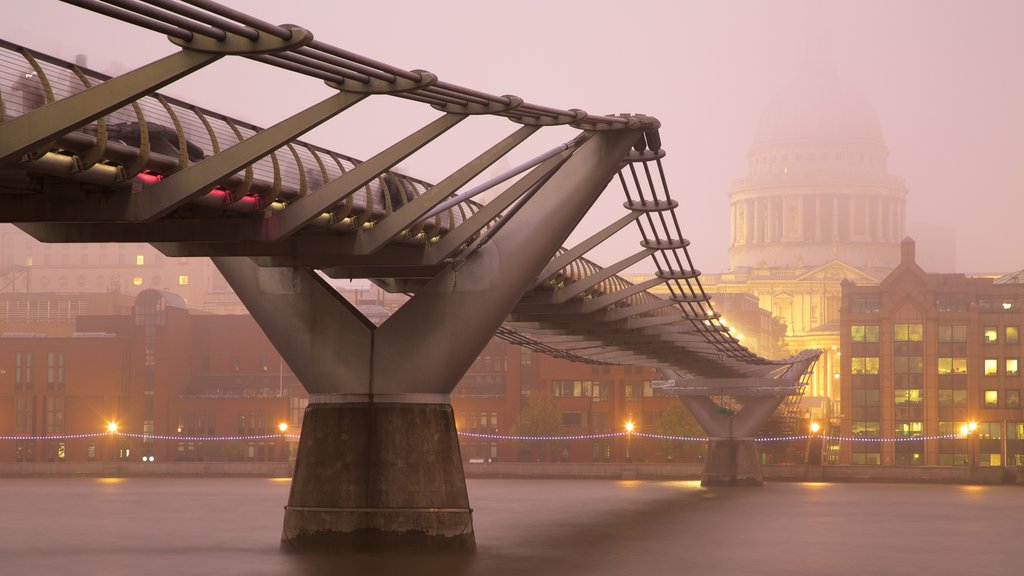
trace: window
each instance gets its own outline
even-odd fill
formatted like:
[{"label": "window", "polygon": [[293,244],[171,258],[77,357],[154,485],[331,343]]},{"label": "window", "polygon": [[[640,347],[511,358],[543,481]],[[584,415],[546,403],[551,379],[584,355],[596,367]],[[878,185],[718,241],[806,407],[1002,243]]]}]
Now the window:
[{"label": "window", "polygon": [[898,374],[919,374],[923,373],[923,356],[894,356],[894,372]]},{"label": "window", "polygon": [[17,352],[15,356],[15,389],[18,391],[22,390],[29,391],[33,390],[32,369],[32,352]]},{"label": "window", "polygon": [[561,425],[568,427],[577,427],[582,426],[583,420],[581,412],[563,412],[561,415]]},{"label": "window", "polygon": [[967,391],[962,389],[950,389],[940,388],[938,391],[938,406],[949,407],[953,406],[960,407],[965,407],[967,404]]},{"label": "window", "polygon": [[967,358],[938,358],[938,374],[967,374]]},{"label": "window", "polygon": [[984,390],[984,407],[989,408],[999,408],[999,395],[998,390]]},{"label": "window", "polygon": [[851,359],[851,373],[856,375],[863,374],[879,374],[879,359],[876,357],[855,357]]},{"label": "window", "polygon": [[880,309],[880,300],[876,297],[855,297],[851,299],[850,309],[852,313],[877,313]]},{"label": "window", "polygon": [[915,422],[902,422],[897,424],[895,428],[895,434],[900,434],[904,436],[921,436],[924,430],[922,422],[917,421]]},{"label": "window", "polygon": [[1004,311],[1011,311],[1015,306],[1015,299],[1001,299],[1001,309]]},{"label": "window", "polygon": [[1006,408],[1020,408],[1020,390],[1006,390],[1005,394]]},{"label": "window", "polygon": [[853,342],[879,342],[879,327],[876,325],[851,325],[851,338]]},{"label": "window", "polygon": [[145,262],[145,256],[140,254],[136,256],[136,265],[141,266],[143,266]]},{"label": "window", "polygon": [[968,309],[968,299],[966,295],[939,295],[936,300],[936,308],[941,312],[966,312]]},{"label": "window", "polygon": [[1017,326],[1007,326],[1005,329],[1005,344],[1019,344],[1019,331]]},{"label": "window", "polygon": [[189,279],[188,275],[179,275],[178,284],[182,286],[185,286],[189,284]]},{"label": "window", "polygon": [[938,331],[938,338],[939,342],[966,342],[966,325],[948,325],[946,326],[939,326]]},{"label": "window", "polygon": [[1005,361],[1005,376],[1019,376],[1018,363],[1018,358],[1007,358]]},{"label": "window", "polygon": [[896,342],[905,341],[919,342],[923,340],[923,324],[894,324],[894,338]]},{"label": "window", "polygon": [[142,278],[138,276],[137,276],[133,278],[132,282],[134,286],[141,286],[143,282]]},{"label": "window", "polygon": [[923,391],[920,389],[908,389],[896,388],[894,398],[895,404],[920,404],[923,400]]},{"label": "window", "polygon": [[990,359],[986,358],[984,361],[984,376],[995,376],[999,374],[998,365],[999,364],[997,359]]},{"label": "window", "polygon": [[983,339],[984,343],[989,344],[998,342],[998,329],[993,326],[985,326],[983,332]]},{"label": "window", "polygon": [[876,438],[880,436],[880,426],[878,421],[856,421],[852,423],[852,430],[853,436],[862,437],[869,437]]}]

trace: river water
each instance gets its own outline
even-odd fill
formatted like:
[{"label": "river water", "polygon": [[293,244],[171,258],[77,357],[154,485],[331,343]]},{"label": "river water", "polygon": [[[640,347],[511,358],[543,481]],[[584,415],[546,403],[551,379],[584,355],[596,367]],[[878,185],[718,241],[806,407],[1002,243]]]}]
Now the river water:
[{"label": "river water", "polygon": [[694,482],[544,480],[469,480],[479,552],[471,557],[399,557],[388,554],[341,558],[308,558],[279,553],[278,541],[289,485],[288,479],[50,478],[44,479],[0,479],[0,576],[58,575],[157,576],[411,574],[478,575],[815,575],[987,575],[1024,573],[1024,549],[1021,545],[1024,487],[1000,486],[772,483],[760,489],[702,489]]}]

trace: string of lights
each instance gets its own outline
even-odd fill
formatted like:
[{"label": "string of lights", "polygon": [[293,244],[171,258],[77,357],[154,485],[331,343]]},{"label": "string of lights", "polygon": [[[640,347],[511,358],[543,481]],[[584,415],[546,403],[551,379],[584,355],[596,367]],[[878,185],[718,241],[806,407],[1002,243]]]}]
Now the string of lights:
[{"label": "string of lights", "polygon": [[[34,435],[12,435],[0,436],[0,441],[25,441],[68,440],[118,436],[135,439],[197,442],[210,441],[247,441],[277,439],[283,438],[298,439],[301,435],[280,433],[273,434],[224,436],[191,436],[146,434],[123,432],[118,431],[80,434],[59,434],[42,436]],[[508,435],[460,432],[461,437],[494,440],[525,441],[566,441],[606,439],[631,435],[645,438],[674,441],[706,442],[707,437],[665,435],[637,432],[621,432],[585,435],[541,436]],[[906,436],[891,438],[856,437],[825,435],[803,435],[753,438],[757,442],[774,442],[806,440],[816,438],[832,441],[855,442],[906,442],[930,440],[964,439],[968,436],[960,433],[928,436]]]}]

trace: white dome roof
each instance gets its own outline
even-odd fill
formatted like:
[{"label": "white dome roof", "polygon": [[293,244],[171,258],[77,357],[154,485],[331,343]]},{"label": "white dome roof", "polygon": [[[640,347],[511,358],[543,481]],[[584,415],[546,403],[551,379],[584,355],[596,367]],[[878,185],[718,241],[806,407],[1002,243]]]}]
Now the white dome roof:
[{"label": "white dome roof", "polygon": [[803,65],[800,76],[774,98],[763,114],[754,143],[754,148],[782,142],[806,141],[821,142],[859,142],[885,144],[880,124],[870,102],[858,91],[838,77],[832,65],[826,61],[808,61]]}]

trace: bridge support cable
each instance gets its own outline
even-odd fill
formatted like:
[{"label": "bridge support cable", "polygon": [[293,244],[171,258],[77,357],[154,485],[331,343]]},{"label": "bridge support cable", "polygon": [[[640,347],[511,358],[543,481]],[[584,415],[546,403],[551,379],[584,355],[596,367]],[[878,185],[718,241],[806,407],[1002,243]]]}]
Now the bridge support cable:
[{"label": "bridge support cable", "polygon": [[392,545],[471,549],[475,542],[449,394],[543,268],[600,193],[637,134],[632,130],[597,132],[580,147],[535,169],[547,180],[481,251],[441,269],[386,321],[377,328],[308,268],[260,268],[252,259],[215,257],[213,261],[310,394],[284,526],[282,546],[295,549],[356,548]]}]

